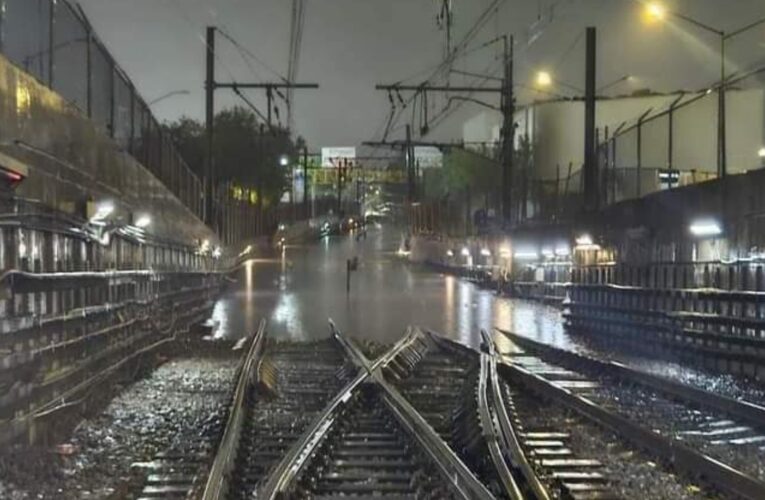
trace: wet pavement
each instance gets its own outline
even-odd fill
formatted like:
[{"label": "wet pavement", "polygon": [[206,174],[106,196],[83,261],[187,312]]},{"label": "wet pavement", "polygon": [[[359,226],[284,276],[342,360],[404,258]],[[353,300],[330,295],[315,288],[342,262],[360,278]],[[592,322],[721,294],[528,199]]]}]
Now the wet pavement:
[{"label": "wet pavement", "polygon": [[[236,338],[255,330],[261,317],[269,320],[269,335],[273,338],[300,340],[323,338],[329,334],[327,319],[332,318],[341,330],[359,339],[386,344],[398,340],[408,325],[416,325],[434,330],[465,344],[476,346],[480,341],[480,330],[499,326],[546,341],[567,344],[568,338],[563,331],[561,315],[559,309],[532,302],[499,298],[496,294],[454,277],[440,274],[408,264],[396,254],[401,236],[400,229],[385,226],[369,229],[367,239],[358,241],[352,236],[338,236],[327,238],[316,244],[288,247],[280,254],[261,256],[245,264],[233,277],[237,280],[214,308],[213,319],[218,325],[217,336]],[[359,257],[359,269],[352,273],[350,294],[346,294],[346,259]]]}]

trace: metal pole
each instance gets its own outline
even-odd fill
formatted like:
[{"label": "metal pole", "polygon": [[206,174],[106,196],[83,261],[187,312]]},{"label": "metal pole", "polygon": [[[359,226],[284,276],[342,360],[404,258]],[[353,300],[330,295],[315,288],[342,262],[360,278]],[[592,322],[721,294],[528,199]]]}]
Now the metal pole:
[{"label": "metal pole", "polygon": [[267,104],[268,108],[267,113],[267,119],[269,130],[272,126],[272,98],[273,100],[272,91],[272,87],[268,86],[266,88]]},{"label": "metal pole", "polygon": [[606,125],[604,128],[604,146],[605,150],[604,175],[603,184],[602,188],[604,196],[603,197],[604,205],[607,206],[609,202],[608,193],[608,185],[610,181],[610,177],[611,173],[609,162],[610,158],[610,142],[609,127]]},{"label": "metal pole", "polygon": [[514,76],[513,67],[513,36],[509,37],[509,44],[506,37],[504,38],[505,76],[503,83],[503,147],[502,156],[503,160],[502,179],[502,212],[505,226],[512,224],[512,178],[514,163],[514,148],[515,136],[513,80]]},{"label": "metal pole", "polygon": [[307,147],[303,147],[303,171],[304,179],[303,192],[304,214],[307,219],[311,218],[309,216],[308,191],[308,156]]},{"label": "metal pole", "polygon": [[726,70],[725,65],[725,46],[726,36],[721,33],[721,55],[720,78],[720,86],[718,92],[719,101],[718,106],[718,177],[725,177],[727,174],[727,154],[726,145],[727,141],[726,134],[726,95],[725,74]]},{"label": "metal pole", "polygon": [[636,180],[636,198],[640,198],[641,194],[641,179],[642,157],[642,126],[643,118],[642,115],[638,122],[637,127],[637,157]]},{"label": "metal pole", "polygon": [[339,218],[341,216],[342,206],[342,180],[343,168],[342,159],[338,159],[337,176],[337,214]]},{"label": "metal pole", "polygon": [[89,118],[93,118],[92,109],[92,48],[93,38],[91,28],[89,24],[85,24],[86,34],[86,103],[87,115]]},{"label": "metal pole", "polygon": [[674,136],[673,132],[674,124],[674,108],[675,102],[673,102],[668,111],[668,139],[667,162],[667,166],[670,171],[670,189],[671,187],[671,171],[673,168],[673,144]]},{"label": "metal pole", "polygon": [[596,28],[589,26],[586,30],[586,57],[585,80],[585,143],[584,150],[585,154],[584,163],[584,199],[585,210],[593,211],[599,208],[598,169],[595,145],[596,77]]},{"label": "metal pole", "polygon": [[215,27],[207,27],[206,54],[206,142],[207,146],[205,172],[205,222],[210,226],[213,222],[213,188],[214,166],[213,140],[214,138],[214,106],[215,72],[214,62],[215,52]]},{"label": "metal pole", "polygon": [[412,154],[411,127],[408,123],[406,126],[406,144],[405,159],[407,174],[407,184],[408,202],[411,204],[414,200],[414,185],[412,159]]},{"label": "metal pole", "polygon": [[[56,2],[49,2],[48,35],[49,35],[48,58],[48,87],[53,89],[55,60],[54,43],[55,43],[54,36],[54,22],[56,11]],[[41,56],[40,61],[42,65],[43,58]]]},{"label": "metal pole", "polygon": [[612,204],[616,202],[617,181],[616,148],[617,140],[615,135],[612,139],[611,153],[612,157],[612,182],[611,189],[612,193],[611,196]]}]

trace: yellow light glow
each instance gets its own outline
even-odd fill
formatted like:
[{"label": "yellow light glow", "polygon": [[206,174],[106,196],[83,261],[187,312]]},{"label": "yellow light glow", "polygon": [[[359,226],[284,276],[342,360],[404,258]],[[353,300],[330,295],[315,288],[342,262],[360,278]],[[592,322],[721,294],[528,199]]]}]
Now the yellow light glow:
[{"label": "yellow light glow", "polygon": [[31,107],[31,103],[32,99],[30,90],[22,81],[18,81],[16,89],[16,108],[17,114],[22,115],[28,113]]},{"label": "yellow light glow", "polygon": [[663,20],[666,16],[666,8],[662,4],[655,2],[651,2],[646,7],[646,12],[648,19],[655,21],[659,21]]},{"label": "yellow light glow", "polygon": [[549,72],[545,71],[541,71],[537,73],[536,81],[537,85],[541,87],[549,87],[552,83],[552,78]]}]

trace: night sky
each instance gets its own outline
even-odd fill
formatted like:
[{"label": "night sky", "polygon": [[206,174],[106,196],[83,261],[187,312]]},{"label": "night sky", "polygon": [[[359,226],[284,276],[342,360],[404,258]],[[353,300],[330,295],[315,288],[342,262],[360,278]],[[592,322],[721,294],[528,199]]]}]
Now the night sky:
[{"label": "night sky", "polygon": [[[306,137],[312,148],[333,145],[355,145],[365,140],[378,138],[389,108],[387,94],[374,90],[375,83],[401,81],[417,84],[443,58],[445,35],[435,24],[441,0],[308,0],[298,80],[321,83],[320,90],[297,91],[294,108],[296,132]],[[291,0],[79,0],[100,35],[147,101],[173,90],[190,90],[191,94],[176,96],[153,106],[159,119],[174,119],[184,114],[201,119],[204,114],[204,26],[214,24],[222,28],[258,59],[242,53],[226,40],[218,38],[217,80],[254,81],[276,80],[287,73],[290,32]],[[590,25],[598,27],[599,56],[598,83],[603,85],[629,74],[634,78],[607,91],[613,95],[644,88],[661,91],[702,89],[716,80],[719,73],[718,38],[681,21],[649,24],[641,20],[641,2],[625,0],[506,0],[474,39],[473,47],[504,33],[516,35],[517,82],[530,86],[538,69],[548,70],[561,83],[553,91],[570,96],[578,92],[569,87],[583,87],[584,27]],[[667,6],[719,29],[731,31],[765,15],[765,3],[761,0],[677,0],[664,2]],[[728,56],[731,72],[765,64],[765,25],[730,42]],[[492,0],[453,0],[455,16],[454,37],[458,42]],[[458,60],[453,67],[464,71],[500,74],[498,44]],[[483,111],[475,105],[464,105],[428,136],[440,140],[459,139],[463,120]],[[220,89],[216,95],[218,109],[240,103],[233,93]],[[525,90],[518,95],[520,104],[545,96]],[[253,101],[265,111],[264,97],[259,91],[248,91]],[[452,75],[452,84],[471,83],[471,77]],[[433,115],[443,104],[432,99]],[[398,127],[391,138],[403,136]],[[529,46],[529,34],[538,35]]]}]

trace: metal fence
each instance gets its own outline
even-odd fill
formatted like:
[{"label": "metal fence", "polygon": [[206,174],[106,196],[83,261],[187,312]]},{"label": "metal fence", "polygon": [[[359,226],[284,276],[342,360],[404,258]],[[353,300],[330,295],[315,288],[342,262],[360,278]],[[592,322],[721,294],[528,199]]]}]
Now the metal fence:
[{"label": "metal fence", "polygon": [[[679,94],[661,109],[648,109],[640,116],[630,122],[625,122],[610,131],[607,127],[599,130],[598,159],[601,184],[600,206],[647,195],[654,192],[713,179],[718,176],[718,127],[719,83],[714,87],[703,91]],[[725,155],[728,175],[765,167],[765,160],[762,156],[763,136],[763,118],[765,111],[764,88],[760,78],[765,68],[757,68],[727,80],[725,85],[727,106],[725,125],[727,132]]]},{"label": "metal fence", "polygon": [[98,38],[81,8],[71,4],[66,0],[0,0],[0,51],[13,62],[70,102],[86,115],[105,133],[162,181],[177,197],[199,217],[203,217],[203,183],[190,169],[175,148],[170,136],[164,132],[133,84]]}]

